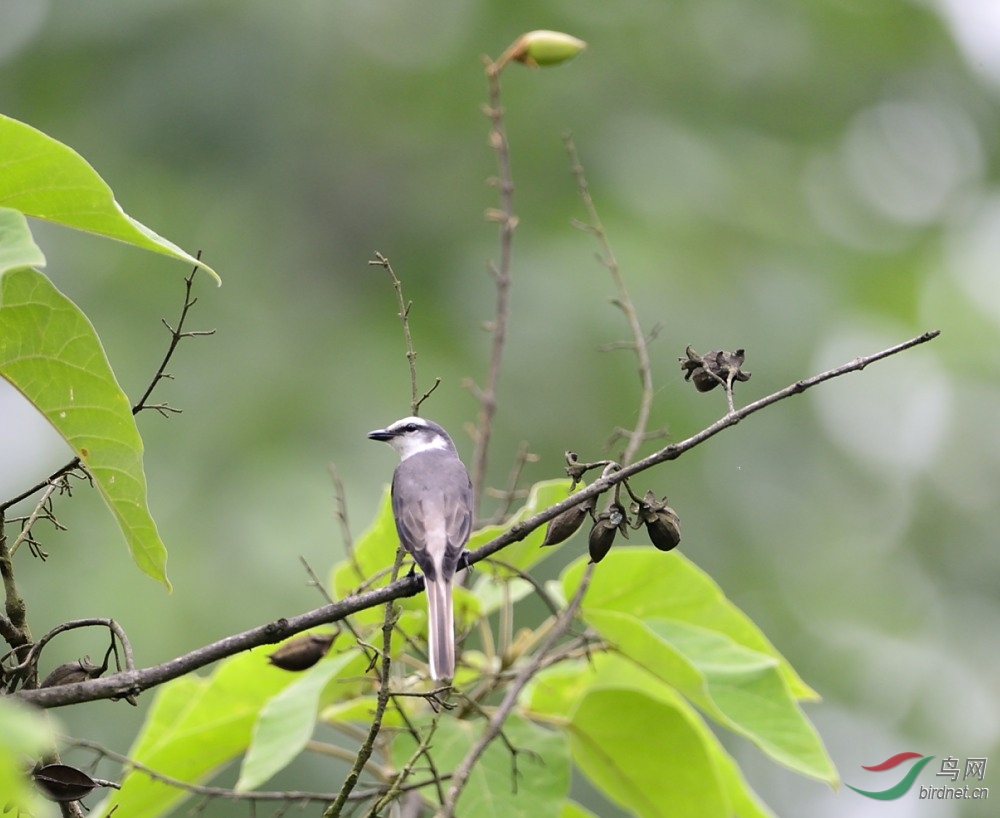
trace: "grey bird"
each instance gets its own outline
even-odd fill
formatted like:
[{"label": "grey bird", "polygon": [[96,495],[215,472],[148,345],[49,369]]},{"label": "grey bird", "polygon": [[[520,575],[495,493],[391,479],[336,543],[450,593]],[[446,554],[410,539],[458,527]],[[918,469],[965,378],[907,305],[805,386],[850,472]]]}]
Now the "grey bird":
[{"label": "grey bird", "polygon": [[440,425],[421,417],[406,417],[367,435],[370,439],[384,441],[394,448],[402,458],[393,475],[391,495],[394,518],[401,545],[412,557],[424,575],[428,609],[428,649],[431,677],[436,680],[453,678],[455,665],[454,615],[452,597],[453,578],[463,557],[472,527],[473,502],[470,478],[450,436]]}]

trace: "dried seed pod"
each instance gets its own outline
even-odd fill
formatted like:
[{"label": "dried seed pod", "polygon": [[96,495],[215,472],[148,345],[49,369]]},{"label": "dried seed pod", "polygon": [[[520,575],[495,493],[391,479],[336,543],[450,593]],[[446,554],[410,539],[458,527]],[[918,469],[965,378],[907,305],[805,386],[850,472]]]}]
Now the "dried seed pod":
[{"label": "dried seed pod", "polygon": [[542,547],[558,544],[570,538],[580,527],[586,518],[593,510],[597,498],[591,498],[566,510],[548,522]]},{"label": "dried seed pod", "polygon": [[336,637],[336,634],[327,634],[312,633],[302,635],[288,641],[268,657],[271,664],[284,670],[298,672],[310,668],[325,656]]},{"label": "dried seed pod", "polygon": [[647,491],[643,500],[632,504],[632,511],[636,514],[639,521],[644,524],[651,541],[654,546],[663,551],[670,551],[678,545],[681,539],[679,515],[667,504],[666,496],[662,501],[657,501],[652,491]]},{"label": "dried seed pod", "polygon": [[590,532],[588,542],[591,562],[598,563],[606,556],[614,542],[615,537],[619,531],[627,538],[627,520],[623,508],[617,504],[612,504],[608,510],[599,514]]},{"label": "dried seed pod", "polygon": [[746,381],[750,379],[751,374],[742,372],[741,368],[745,358],[745,350],[739,349],[734,352],[715,350],[699,356],[690,345],[686,349],[686,356],[678,359],[685,374],[685,380],[692,380],[697,390],[703,392],[710,391],[719,385],[727,383],[731,377],[733,381]]},{"label": "dried seed pod", "polygon": [[77,768],[62,764],[52,764],[36,768],[32,773],[32,778],[44,796],[49,800],[62,803],[76,801],[85,797],[97,787],[98,783],[88,775]]},{"label": "dried seed pod", "polygon": [[41,683],[40,687],[51,687],[75,683],[99,677],[106,668],[94,665],[90,660],[88,655],[80,659],[71,661],[59,665],[48,674]]}]

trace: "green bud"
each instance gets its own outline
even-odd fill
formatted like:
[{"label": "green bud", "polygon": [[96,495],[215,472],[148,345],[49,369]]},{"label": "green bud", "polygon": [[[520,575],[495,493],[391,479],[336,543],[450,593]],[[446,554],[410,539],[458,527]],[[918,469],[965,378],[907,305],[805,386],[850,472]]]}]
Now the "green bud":
[{"label": "green bud", "polygon": [[521,62],[531,67],[554,65],[564,62],[575,56],[587,46],[585,42],[566,33],[546,30],[535,30],[522,35],[510,48],[510,58]]}]

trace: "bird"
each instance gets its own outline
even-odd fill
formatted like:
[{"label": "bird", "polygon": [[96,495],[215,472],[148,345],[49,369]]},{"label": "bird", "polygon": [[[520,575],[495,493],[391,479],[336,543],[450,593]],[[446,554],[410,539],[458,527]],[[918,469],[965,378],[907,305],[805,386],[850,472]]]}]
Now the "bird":
[{"label": "bird", "polygon": [[459,567],[465,567],[466,546],[471,532],[473,516],[473,494],[469,474],[459,455],[452,439],[442,426],[425,418],[410,416],[396,421],[385,428],[369,432],[367,438],[388,443],[401,457],[394,472],[391,489],[392,509],[401,546],[411,555],[424,576],[428,610],[428,652],[431,677],[435,680],[453,679],[455,669],[455,643],[452,592],[454,576]]}]

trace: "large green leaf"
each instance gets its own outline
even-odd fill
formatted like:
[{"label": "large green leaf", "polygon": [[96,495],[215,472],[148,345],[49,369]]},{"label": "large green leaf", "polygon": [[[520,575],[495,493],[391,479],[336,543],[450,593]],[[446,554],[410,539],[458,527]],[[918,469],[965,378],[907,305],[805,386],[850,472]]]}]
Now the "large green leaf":
[{"label": "large green leaf", "polygon": [[732,818],[774,818],[745,782],[737,766],[692,706],[672,687],[619,654],[596,654],[590,661],[566,662],[538,673],[520,699],[527,715],[535,714],[552,722],[564,723],[572,738],[573,759],[609,798],[628,807],[641,816],[657,816],[674,805],[686,810],[675,814],[712,815],[719,808],[728,808]]},{"label": "large green leaf", "polygon": [[[128,754],[130,758],[162,774],[193,783],[204,781],[245,750],[249,745],[261,708],[294,679],[293,675],[268,665],[263,651],[242,653],[221,663],[210,677],[184,676],[161,687],[147,716],[144,726]],[[127,815],[131,818],[153,818],[167,814],[190,794],[133,770],[122,780],[122,789],[112,795],[97,814],[104,816],[117,809],[116,815]]]},{"label": "large green leaf", "polygon": [[0,279],[0,376],[7,380],[39,410],[83,462],[121,528],[135,563],[146,573],[170,586],[165,573],[166,551],[147,506],[146,483],[142,460],[143,448],[128,399],[117,382],[94,329],[86,316],[43,275],[29,266],[8,270]]},{"label": "large green leaf", "polygon": [[30,126],[0,114],[0,206],[17,210],[27,215],[120,241],[201,266],[218,280],[218,276],[211,268],[125,213],[114,197],[112,190],[89,164],[74,150]]},{"label": "large green leaf", "polygon": [[[520,751],[514,759],[504,742],[497,740],[490,744],[474,768],[456,806],[456,815],[484,818],[533,818],[558,815],[569,791],[570,766],[567,742],[563,733],[541,727],[514,715],[504,723],[504,735],[509,744]],[[457,767],[481,734],[483,723],[458,720],[444,714],[439,721],[431,744],[436,769],[442,774],[450,773]],[[397,736],[392,746],[392,759],[397,768],[407,763],[415,752],[416,742],[407,731]],[[420,791],[432,803],[437,803],[437,789],[431,784]],[[448,781],[442,784],[447,792]]]},{"label": "large green leaf", "polygon": [[[663,553],[651,547],[631,546],[615,548],[595,571],[582,607],[585,613],[588,609],[618,611],[640,619],[659,618],[685,622],[726,635],[735,643],[775,658],[792,695],[799,700],[816,700],[818,696],[798,675],[749,617],[730,601],[712,578],[678,552]],[[561,577],[566,598],[571,598],[585,569],[587,560],[582,558],[567,568]]]},{"label": "large green leaf", "polygon": [[593,783],[613,800],[645,818],[728,818],[732,815],[729,799],[709,748],[704,728],[679,696],[672,702],[665,687],[657,698],[635,689],[611,687],[597,687],[586,694],[573,713],[568,727],[574,761]]},{"label": "large green leaf", "polygon": [[313,735],[324,692],[333,680],[348,673],[353,676],[363,674],[367,659],[355,649],[322,661],[299,676],[292,676],[292,682],[279,692],[262,708],[254,730],[252,742],[243,760],[240,775],[235,788],[240,791],[257,788],[286,766],[299,755]]},{"label": "large green leaf", "polygon": [[795,771],[835,785],[839,779],[815,729],[804,715],[779,672],[777,658],[737,644],[725,634],[677,621],[653,618],[643,621],[624,613],[587,609],[585,619],[624,657],[681,693],[704,712],[729,729],[748,738],[773,759]]}]

